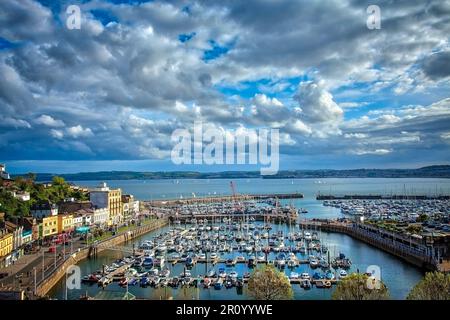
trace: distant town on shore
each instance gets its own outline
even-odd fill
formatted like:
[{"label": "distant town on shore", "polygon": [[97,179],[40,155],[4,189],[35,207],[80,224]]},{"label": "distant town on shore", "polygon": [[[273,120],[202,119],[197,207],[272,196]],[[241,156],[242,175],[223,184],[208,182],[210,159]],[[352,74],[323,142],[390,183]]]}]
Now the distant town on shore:
[{"label": "distant town on shore", "polygon": [[[137,172],[135,171],[116,171],[86,172],[66,174],[40,173],[36,173],[36,181],[51,181],[54,176],[60,176],[69,181],[98,180],[140,180],[163,179],[225,179],[230,178],[234,179],[245,178],[286,179],[315,178],[450,178],[450,165],[435,165],[412,169],[357,169],[335,170],[331,169],[309,170],[282,170],[278,174],[269,176],[261,176],[259,171],[234,171],[212,172],[182,171]],[[14,176],[21,176],[22,174],[11,175]]]}]

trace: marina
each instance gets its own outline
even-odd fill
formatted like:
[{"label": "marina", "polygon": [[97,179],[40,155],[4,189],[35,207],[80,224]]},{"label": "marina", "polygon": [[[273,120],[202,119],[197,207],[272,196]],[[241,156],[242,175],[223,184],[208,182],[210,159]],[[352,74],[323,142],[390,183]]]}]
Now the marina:
[{"label": "marina", "polygon": [[[316,299],[328,299],[334,285],[349,273],[357,271],[364,272],[367,266],[375,262],[383,256],[384,264],[399,266],[404,265],[391,257],[343,235],[331,234],[311,229],[303,229],[282,224],[265,224],[258,222],[251,222],[236,231],[228,224],[210,225],[210,230],[206,230],[206,226],[191,224],[185,229],[180,226],[167,227],[139,239],[122,247],[104,251],[95,259],[85,260],[80,264],[84,278],[81,290],[69,292],[69,299],[77,299],[86,292],[93,297],[101,290],[112,291],[123,291],[128,290],[138,297],[155,299],[172,297],[176,299],[184,298],[187,293],[191,298],[210,299],[245,299],[245,288],[250,272],[260,264],[268,263],[272,264],[285,273],[293,287],[296,297]],[[359,252],[355,262],[351,252],[363,245],[366,252],[377,251],[369,260]],[[65,292],[63,280],[49,293],[57,297]],[[417,279],[420,277],[420,271],[405,265],[405,274]],[[394,284],[401,279],[393,278]],[[234,232],[236,236],[226,237]],[[261,236],[255,240],[255,233]]]},{"label": "marina", "polygon": [[[269,197],[265,199],[239,199],[231,197],[223,201],[212,199],[178,205],[172,204],[159,207],[155,205],[150,207],[169,217],[170,225],[129,242],[122,246],[107,249],[94,258],[79,262],[85,281],[81,289],[69,291],[68,299],[78,299],[83,295],[95,296],[100,292],[130,292],[140,299],[247,299],[246,282],[250,273],[259,265],[272,264],[285,273],[292,285],[295,299],[329,299],[337,282],[354,272],[364,273],[369,265],[380,265],[384,280],[394,299],[404,299],[408,291],[423,275],[423,270],[387,252],[347,234],[312,224],[304,224],[322,217],[340,219],[348,215],[335,206],[324,206],[322,201],[315,200],[315,193],[307,191],[302,199],[278,199]],[[124,263],[126,267],[99,288],[97,280],[107,276],[115,264]],[[204,190],[211,190],[212,181],[182,181],[178,186],[185,184],[194,189],[200,184]],[[55,298],[64,298],[64,284],[62,280],[48,293]],[[289,190],[294,184],[289,181],[283,181],[283,188]],[[271,214],[288,219],[270,219]],[[229,186],[227,181],[220,181],[221,185]],[[272,185],[278,185],[281,181],[273,180]],[[258,184],[251,184],[258,191]],[[239,180],[239,186],[245,184]],[[322,187],[325,182],[316,186]],[[196,196],[201,193],[197,189]]]},{"label": "marina", "polygon": [[[83,278],[85,283],[97,283],[99,287],[104,288],[114,281],[119,281],[120,286],[131,285],[150,286],[155,288],[168,286],[172,287],[187,286],[220,289],[224,286],[228,288],[235,287],[239,288],[248,281],[249,273],[240,274],[234,270],[227,270],[239,264],[245,264],[250,271],[259,264],[272,264],[281,270],[295,268],[302,264],[308,265],[313,269],[319,269],[310,277],[308,273],[303,273],[303,278],[296,277],[293,271],[288,278],[291,283],[303,285],[306,275],[311,284],[323,288],[329,288],[336,283],[342,274],[337,272],[340,268],[349,269],[352,262],[341,253],[330,262],[330,255],[326,255],[328,251],[327,247],[321,243],[317,231],[291,232],[285,235],[282,230],[271,234],[272,225],[251,223],[240,226],[232,223],[217,225],[194,225],[187,229],[179,227],[173,228],[151,240],[144,241],[139,247],[135,254],[118,260]],[[197,264],[205,264],[205,274],[192,276],[190,270]],[[171,271],[169,267],[180,264],[184,267],[181,274],[170,277]],[[214,268],[215,266],[225,264],[225,267]],[[331,264],[334,271],[329,268]]]}]

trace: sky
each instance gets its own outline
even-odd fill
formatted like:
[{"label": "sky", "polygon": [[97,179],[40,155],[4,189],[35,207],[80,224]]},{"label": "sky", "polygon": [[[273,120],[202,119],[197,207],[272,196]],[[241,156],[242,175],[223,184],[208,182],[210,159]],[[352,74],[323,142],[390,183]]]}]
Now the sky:
[{"label": "sky", "polygon": [[[305,1],[295,0],[147,1],[95,0],[91,1],[1,0],[0,5],[0,159],[11,172],[74,172],[112,170],[134,170],[145,171],[178,170],[217,171],[255,169],[253,165],[175,165],[170,158],[175,142],[170,138],[176,129],[193,130],[194,121],[202,121],[204,128],[214,128],[234,136],[262,128],[277,128],[280,134],[280,169],[411,168],[437,164],[450,164],[450,1],[401,0],[397,1]],[[68,29],[66,8],[70,5],[78,5],[81,13],[80,29]],[[380,8],[381,29],[369,29],[367,7],[374,4]]]}]

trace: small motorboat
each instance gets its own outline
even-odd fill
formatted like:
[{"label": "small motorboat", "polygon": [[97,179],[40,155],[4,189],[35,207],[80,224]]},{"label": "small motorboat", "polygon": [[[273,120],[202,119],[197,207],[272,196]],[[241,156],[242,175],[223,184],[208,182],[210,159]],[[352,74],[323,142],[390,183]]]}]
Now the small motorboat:
[{"label": "small motorboat", "polygon": [[236,262],[234,261],[236,260],[234,260],[230,258],[231,259],[227,259],[226,262],[226,266],[234,266]]},{"label": "small motorboat", "polygon": [[162,270],[160,274],[163,278],[164,277],[168,278],[170,275],[170,271],[167,267],[166,269]]},{"label": "small motorboat", "polygon": [[216,271],[213,269],[208,272],[208,277],[213,278],[211,277],[216,277]]},{"label": "small motorboat", "polygon": [[92,275],[87,275],[83,277],[81,281],[84,283],[89,283],[91,284],[96,283],[100,280],[101,276],[102,275],[98,275],[90,274]]},{"label": "small motorboat", "polygon": [[236,279],[238,277],[238,273],[237,272],[233,270],[233,272],[232,270],[229,274],[230,277]]},{"label": "small motorboat", "polygon": [[301,285],[303,288],[307,290],[307,289],[311,289],[312,285],[310,280],[308,279],[303,279]]},{"label": "small motorboat", "polygon": [[225,269],[221,268],[219,270],[219,276],[220,278],[224,278],[227,276],[227,272],[226,274]]},{"label": "small motorboat", "polygon": [[301,274],[301,279],[306,280],[310,280],[310,275],[307,273],[305,272]]},{"label": "small motorboat", "polygon": [[311,259],[310,259],[309,263],[311,268],[317,268],[319,265],[319,260],[315,258]]},{"label": "small motorboat", "polygon": [[317,272],[315,272],[312,277],[313,280],[320,280],[324,278],[325,277],[321,274]]},{"label": "small motorboat", "polygon": [[335,276],[331,270],[328,270],[325,274],[325,278],[328,280],[334,280],[335,278]]},{"label": "small motorboat", "polygon": [[218,254],[214,252],[212,252],[210,256],[211,260],[214,260],[218,258]]},{"label": "small motorboat", "polygon": [[99,287],[105,287],[112,282],[112,279],[108,277],[104,276],[106,277],[102,277],[97,283]]},{"label": "small motorboat", "polygon": [[345,270],[340,270],[339,275],[340,278],[342,279],[346,278],[348,274],[347,273]]},{"label": "small motorboat", "polygon": [[140,279],[140,286],[143,287],[147,287],[150,283],[150,279],[148,277],[144,277]]},{"label": "small motorboat", "polygon": [[297,261],[293,259],[289,259],[287,262],[287,264],[289,268],[293,268],[297,266]]},{"label": "small motorboat", "polygon": [[299,274],[296,272],[291,272],[289,278],[291,280],[298,280],[299,278]]},{"label": "small motorboat", "polygon": [[221,279],[220,279],[214,283],[214,288],[215,290],[219,290],[222,289],[223,285],[223,283]]},{"label": "small motorboat", "polygon": [[118,284],[120,285],[118,286],[122,286],[122,287],[127,285],[128,283],[128,278],[125,277],[121,279]]},{"label": "small motorboat", "polygon": [[165,277],[161,278],[160,279],[159,285],[162,287],[164,287],[168,286],[169,282],[169,279]]},{"label": "small motorboat", "polygon": [[128,285],[130,286],[134,286],[138,284],[139,282],[140,281],[136,278],[132,278],[128,281]]},{"label": "small motorboat", "polygon": [[204,278],[203,284],[204,288],[208,288],[210,287],[212,282],[210,278]]}]

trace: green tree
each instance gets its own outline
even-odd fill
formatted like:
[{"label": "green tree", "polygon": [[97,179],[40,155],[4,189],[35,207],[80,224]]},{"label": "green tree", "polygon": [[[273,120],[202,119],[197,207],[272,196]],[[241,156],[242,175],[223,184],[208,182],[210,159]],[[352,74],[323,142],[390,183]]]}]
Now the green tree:
[{"label": "green tree", "polygon": [[374,289],[369,288],[367,279],[370,278],[365,274],[354,273],[350,275],[346,278],[339,282],[335,290],[332,295],[332,300],[384,300],[389,299],[389,293],[387,288],[380,280],[380,286],[378,289]]},{"label": "green tree", "polygon": [[419,234],[422,230],[422,226],[416,225],[410,225],[406,228],[406,232],[407,231],[411,233]]},{"label": "green tree", "polygon": [[253,271],[249,279],[247,291],[249,296],[257,300],[288,300],[293,298],[293,291],[289,279],[285,275],[285,274],[276,269],[273,265],[264,265],[263,267],[259,267]]},{"label": "green tree", "polygon": [[439,272],[428,272],[425,276],[411,291],[407,297],[408,300],[450,300],[450,274],[446,274]]},{"label": "green tree", "polygon": [[52,179],[52,183],[55,185],[59,186],[63,186],[65,183],[65,179],[63,177],[55,176]]},{"label": "green tree", "polygon": [[420,214],[416,219],[416,222],[424,222],[428,220],[428,215],[424,214]]}]

